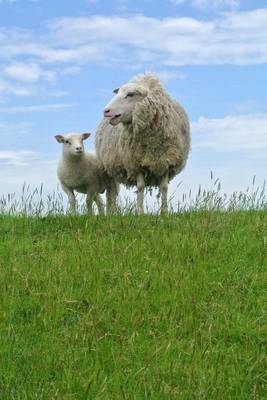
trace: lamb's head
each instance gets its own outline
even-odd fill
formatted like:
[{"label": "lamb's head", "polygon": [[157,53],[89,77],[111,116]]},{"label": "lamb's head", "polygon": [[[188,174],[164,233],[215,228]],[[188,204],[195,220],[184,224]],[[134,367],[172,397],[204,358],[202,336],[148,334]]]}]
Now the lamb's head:
[{"label": "lamb's head", "polygon": [[77,156],[75,157],[81,156],[84,152],[84,146],[83,141],[87,139],[92,134],[88,133],[84,133],[80,134],[74,133],[70,133],[66,135],[56,135],[55,137],[58,142],[63,144],[63,153],[67,156]]},{"label": "lamb's head", "polygon": [[121,122],[125,124],[128,124],[132,122],[133,116],[134,111],[137,105],[141,103],[148,94],[148,88],[136,83],[127,83],[120,88],[114,90],[115,95],[111,101],[107,105],[104,110],[104,117],[109,118],[110,124],[115,125]]}]

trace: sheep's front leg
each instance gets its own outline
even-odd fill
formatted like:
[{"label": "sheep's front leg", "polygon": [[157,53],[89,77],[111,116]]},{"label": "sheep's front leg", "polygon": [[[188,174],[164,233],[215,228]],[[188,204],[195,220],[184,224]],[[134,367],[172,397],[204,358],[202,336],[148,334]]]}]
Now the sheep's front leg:
[{"label": "sheep's front leg", "polygon": [[97,206],[99,214],[99,215],[103,215],[104,213],[104,205],[100,195],[97,192],[95,195],[95,202]]},{"label": "sheep's front leg", "polygon": [[167,197],[168,189],[168,185],[169,177],[167,172],[162,178],[160,184],[159,191],[160,189],[161,203],[161,213],[164,214],[168,212],[168,206]]},{"label": "sheep's front leg", "polygon": [[107,214],[111,214],[115,212],[116,210],[116,200],[118,193],[118,185],[116,181],[115,180],[111,180],[107,188],[106,198],[107,206]]},{"label": "sheep's front leg", "polygon": [[138,214],[143,214],[144,212],[144,204],[143,206],[144,201],[144,197],[145,183],[144,178],[142,173],[139,173],[137,176],[137,210]]},{"label": "sheep's front leg", "polygon": [[61,184],[61,186],[64,192],[67,194],[69,203],[69,211],[71,214],[75,214],[76,212],[76,201],[74,193],[74,191],[66,186],[67,185]]},{"label": "sheep's front leg", "polygon": [[87,211],[89,215],[92,215],[93,209],[92,211],[93,195],[89,190],[87,194],[86,201]]}]

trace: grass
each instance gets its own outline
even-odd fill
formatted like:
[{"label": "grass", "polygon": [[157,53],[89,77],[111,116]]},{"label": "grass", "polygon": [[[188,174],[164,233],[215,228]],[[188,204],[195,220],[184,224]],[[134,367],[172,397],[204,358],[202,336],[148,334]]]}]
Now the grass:
[{"label": "grass", "polygon": [[2,214],[0,221],[0,399],[6,400],[79,399],[128,400],[159,399],[198,400],[267,399],[266,380],[266,329],[264,325],[266,294],[267,238],[267,222],[266,209],[241,211],[205,210],[200,208],[163,217],[156,215],[135,216],[131,214],[106,217],[67,216],[57,215],[38,216]]},{"label": "grass", "polygon": [[[200,185],[197,193],[192,193],[191,190],[187,193],[183,193],[180,200],[175,199],[178,190],[181,182],[177,186],[174,192],[170,194],[169,205],[170,212],[203,211],[228,211],[253,210],[267,210],[267,203],[266,184],[265,180],[261,185],[256,184],[256,177],[254,176],[252,181],[252,185],[243,192],[233,192],[230,196],[222,191],[221,184],[218,178],[214,178],[213,173],[211,172],[209,189],[203,189]],[[6,196],[2,195],[0,198],[0,215],[5,214],[5,215],[42,216],[61,215],[66,212],[66,203],[59,188],[55,191],[45,195],[43,191],[43,185],[32,190],[30,186],[24,183],[20,194],[16,193],[11,193]],[[122,204],[121,200],[117,213],[123,215],[135,212],[135,204],[127,197]],[[152,210],[147,205],[146,210],[148,213],[157,214],[160,209],[159,202],[153,204]],[[81,214],[85,212],[86,208],[82,201],[81,197],[78,196],[78,212]],[[153,190],[148,190],[151,195]]]}]

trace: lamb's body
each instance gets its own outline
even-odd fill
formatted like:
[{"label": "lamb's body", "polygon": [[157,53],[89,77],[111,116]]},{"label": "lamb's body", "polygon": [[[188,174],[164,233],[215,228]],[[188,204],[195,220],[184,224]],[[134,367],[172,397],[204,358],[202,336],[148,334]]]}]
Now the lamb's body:
[{"label": "lamb's body", "polygon": [[56,136],[57,140],[63,143],[63,148],[62,155],[58,163],[57,174],[61,184],[62,188],[68,196],[71,212],[75,212],[76,203],[75,198],[74,191],[88,195],[86,201],[89,214],[92,212],[92,202],[95,201],[100,214],[104,212],[103,204],[99,193],[103,193],[108,185],[109,179],[100,162],[97,158],[95,153],[84,152],[83,142],[90,134],[76,135],[78,134],[70,134],[65,137],[61,135]]},{"label": "lamb's body", "polygon": [[87,152],[78,157],[66,157],[62,156],[59,162],[57,171],[60,182],[69,188],[78,192],[81,193],[87,194],[89,186],[92,192],[101,193],[105,192],[105,177],[104,170],[99,161],[94,153],[87,153]]},{"label": "lamb's body", "polygon": [[[142,175],[144,186],[160,186],[163,180],[168,182],[183,169],[187,161],[190,145],[190,129],[187,115],[182,106],[168,95],[157,78],[151,74],[135,78],[129,83],[144,87],[148,94],[142,100],[134,105],[132,119],[129,123],[120,123],[114,126],[110,124],[108,118],[103,119],[98,128],[95,142],[97,154],[109,175],[119,182],[131,186],[137,186]],[[127,88],[127,84],[122,88]]]}]

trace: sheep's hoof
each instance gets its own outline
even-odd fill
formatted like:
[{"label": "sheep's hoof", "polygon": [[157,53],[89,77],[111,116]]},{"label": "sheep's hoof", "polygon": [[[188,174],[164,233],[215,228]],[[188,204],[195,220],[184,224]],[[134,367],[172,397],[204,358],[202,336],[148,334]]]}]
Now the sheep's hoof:
[{"label": "sheep's hoof", "polygon": [[161,207],[160,214],[163,215],[167,215],[168,213],[168,208],[164,208],[166,207],[162,208]]},{"label": "sheep's hoof", "polygon": [[67,215],[73,216],[77,215],[77,214],[76,210],[68,210],[67,213]]}]

